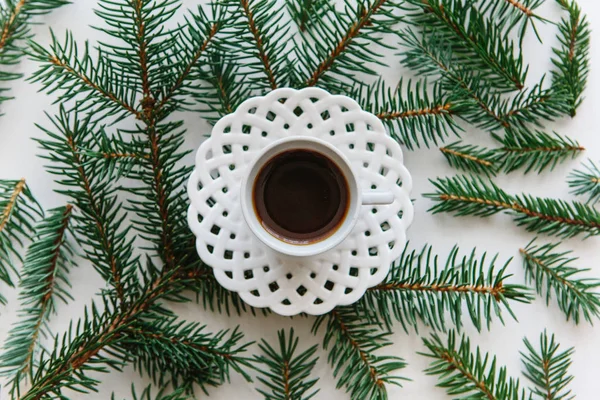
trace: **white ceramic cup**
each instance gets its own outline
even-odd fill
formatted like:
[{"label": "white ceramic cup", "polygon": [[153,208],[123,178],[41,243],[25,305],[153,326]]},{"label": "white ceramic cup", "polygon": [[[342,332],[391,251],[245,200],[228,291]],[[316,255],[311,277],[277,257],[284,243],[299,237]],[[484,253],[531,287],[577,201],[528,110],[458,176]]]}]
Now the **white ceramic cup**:
[{"label": "white ceramic cup", "polygon": [[[361,192],[357,176],[352,169],[349,161],[346,156],[329,143],[317,138],[296,136],[277,140],[262,150],[258,156],[250,164],[247,173],[242,182],[241,191],[241,204],[244,217],[254,235],[266,245],[277,252],[292,256],[309,256],[322,253],[334,247],[343,241],[350,233],[357,221],[361,205],[383,205],[390,204],[395,200],[392,192],[370,190]],[[267,162],[280,153],[297,149],[304,149],[314,151],[326,157],[337,165],[343,174],[347,183],[349,192],[348,211],[337,228],[324,238],[314,242],[302,243],[297,244],[284,241],[274,236],[264,227],[255,210],[253,193],[254,185],[259,173]]]}]

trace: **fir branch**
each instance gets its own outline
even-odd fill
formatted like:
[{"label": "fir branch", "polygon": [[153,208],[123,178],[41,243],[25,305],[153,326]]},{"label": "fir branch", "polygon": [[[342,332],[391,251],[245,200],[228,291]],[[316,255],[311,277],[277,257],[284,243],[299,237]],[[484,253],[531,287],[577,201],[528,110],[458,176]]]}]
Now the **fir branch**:
[{"label": "fir branch", "polygon": [[576,111],[584,99],[582,95],[587,83],[589,72],[590,34],[591,32],[589,23],[585,15],[582,15],[581,10],[575,1],[571,0],[557,0],[558,4],[569,14],[568,18],[563,18],[558,26],[559,31],[558,36],[561,47],[552,49],[556,58],[551,59],[556,69],[552,72],[553,80],[553,85],[565,90],[569,93],[570,97],[567,104],[569,108],[569,113],[572,117],[576,115]]},{"label": "fir branch", "polygon": [[567,388],[573,379],[573,376],[568,374],[568,369],[571,365],[571,358],[575,350],[571,348],[559,353],[559,343],[555,342],[554,334],[549,339],[545,330],[540,336],[540,345],[538,351],[525,337],[524,342],[527,349],[527,353],[521,352],[522,360],[525,367],[524,375],[535,385],[533,392],[537,398],[547,400],[571,400],[575,398]]},{"label": "fir branch", "polygon": [[474,250],[468,255],[460,257],[458,246],[453,248],[444,263],[440,266],[431,246],[426,246],[419,252],[409,250],[407,245],[399,261],[395,263],[385,281],[369,289],[363,298],[354,306],[358,314],[370,317],[372,310],[390,329],[394,319],[401,323],[405,331],[412,327],[417,330],[419,320],[437,330],[446,330],[446,314],[459,330],[463,323],[463,312],[466,312],[477,330],[481,330],[484,322],[489,329],[494,316],[503,322],[503,310],[516,319],[511,309],[510,302],[529,303],[532,299],[530,292],[525,286],[505,283],[512,276],[506,272],[510,260],[496,271],[497,254],[488,261],[485,253],[479,259]]},{"label": "fir branch", "polygon": [[409,149],[420,147],[421,143],[428,147],[432,143],[442,142],[451,135],[457,135],[460,130],[454,119],[454,114],[459,113],[463,107],[462,101],[451,94],[446,94],[440,85],[435,85],[431,95],[427,91],[427,82],[417,82],[414,86],[410,80],[405,88],[402,79],[394,90],[385,86],[381,79],[371,86],[359,85],[350,96],[360,103],[362,108],[374,114],[389,127],[391,135],[395,137]]},{"label": "fir branch", "polygon": [[562,137],[556,133],[552,135],[539,131],[533,131],[524,128],[520,129],[509,129],[505,130],[505,135],[501,138],[495,135],[496,139],[502,143],[502,147],[498,149],[500,166],[506,174],[519,169],[524,169],[524,174],[532,170],[539,173],[548,168],[551,170],[559,163],[563,162],[568,159],[573,159],[586,149],[577,142],[567,137]]},{"label": "fir branch", "polygon": [[533,241],[519,251],[523,257],[527,281],[535,283],[537,294],[542,295],[546,291],[546,303],[549,304],[553,291],[560,309],[566,316],[568,321],[572,318],[577,325],[583,319],[592,324],[594,318],[600,317],[600,292],[596,289],[600,288],[600,280],[588,278],[578,278],[578,274],[586,272],[590,270],[576,268],[571,264],[578,259],[571,256],[572,251],[560,252],[554,252],[560,243],[550,243],[538,246]]},{"label": "fir branch", "polygon": [[[181,57],[178,63],[173,64],[175,78],[160,97],[156,110],[157,115],[166,115],[178,107],[187,104],[183,99],[185,95],[193,94],[195,87],[191,84],[199,78],[197,71],[201,71],[199,67],[199,61],[206,56],[210,46],[218,47],[216,40],[217,35],[223,28],[223,24],[220,22],[221,18],[218,9],[213,10],[214,18],[214,22],[203,12],[202,8],[199,7],[197,12],[187,18],[187,29],[181,31],[181,40],[174,43],[174,50],[172,56],[175,58]],[[165,68],[166,71],[173,72],[169,69]]]},{"label": "fir branch", "polygon": [[486,182],[479,178],[463,176],[457,176],[452,178],[439,178],[431,181],[438,191],[423,195],[437,203],[429,210],[434,213],[445,212],[454,212],[460,216],[470,215],[485,217],[505,211],[512,216],[518,226],[524,226],[529,232],[536,232],[568,238],[584,233],[586,237],[600,235],[600,212],[592,208],[580,203],[547,198],[539,198],[528,195],[512,196],[507,193],[490,181]]},{"label": "fir branch", "polygon": [[392,373],[407,366],[403,359],[393,356],[380,356],[373,353],[378,350],[388,346],[392,343],[387,339],[391,333],[381,331],[378,324],[366,323],[364,319],[357,315],[352,307],[336,309],[328,314],[317,318],[313,327],[313,333],[317,333],[321,325],[325,323],[325,335],[323,341],[323,347],[329,351],[328,361],[334,369],[334,375],[337,379],[337,388],[345,387],[352,400],[373,399],[387,399],[387,391],[385,385],[388,384],[400,386],[404,378]]},{"label": "fir branch", "polygon": [[79,112],[88,111],[91,115],[101,110],[100,115],[116,117],[117,121],[129,115],[133,115],[138,119],[142,119],[142,114],[134,106],[136,94],[128,77],[122,74],[113,67],[113,63],[100,53],[96,62],[92,61],[87,41],[83,48],[83,55],[79,57],[80,51],[70,31],[65,37],[64,43],[61,44],[52,32],[51,37],[50,51],[35,42],[30,42],[30,57],[41,65],[29,79],[42,85],[42,90],[50,92],[58,92],[57,102],[66,103],[73,99],[77,98]]},{"label": "fir branch", "polygon": [[[128,300],[120,307],[111,296],[104,295],[102,307],[93,306],[86,310],[85,316],[61,338],[56,338],[53,351],[48,354],[43,354],[39,363],[40,367],[32,378],[31,387],[18,400],[37,400],[49,394],[57,394],[66,388],[85,392],[94,391],[98,381],[86,375],[89,371],[108,372],[108,368],[121,368],[130,357],[122,352],[119,342],[129,330],[138,324],[150,320],[158,321],[172,318],[158,302],[162,300],[176,299],[182,301],[180,293],[185,286],[187,272],[182,270],[160,273],[152,266],[143,274],[144,284],[137,288],[127,290]],[[229,368],[238,369],[230,365],[227,369],[216,375],[227,378]],[[238,358],[231,357],[230,362],[238,362]],[[202,378],[197,376],[197,381]]]},{"label": "fir branch", "polygon": [[495,176],[499,169],[498,157],[499,155],[497,149],[489,149],[473,145],[463,144],[459,141],[440,148],[440,150],[449,163],[453,168],[476,173],[481,173],[490,176]]},{"label": "fir branch", "polygon": [[409,10],[410,14],[409,22],[416,26],[426,27],[447,40],[452,52],[452,58],[457,60],[463,65],[485,76],[494,78],[486,81],[490,85],[507,90],[521,90],[524,86],[527,70],[523,68],[522,54],[516,52],[514,45],[503,32],[504,26],[507,22],[486,17],[473,3],[466,3],[461,0],[409,0],[404,7]]},{"label": "fir branch", "polygon": [[72,206],[68,205],[50,211],[48,216],[36,226],[36,236],[27,252],[20,283],[20,292],[19,297],[21,304],[19,315],[21,320],[9,332],[0,357],[0,367],[1,375],[10,376],[14,394],[16,385],[29,373],[33,370],[35,354],[37,350],[40,335],[49,332],[47,324],[51,314],[55,312],[55,302],[57,298],[66,303],[71,297],[68,291],[69,284],[67,276],[73,264],[71,258],[74,253],[66,238],[72,213]]},{"label": "fir branch", "polygon": [[[37,216],[42,216],[42,211],[26,184],[25,178],[18,181],[6,180],[0,180],[0,280],[11,286],[14,286],[11,276],[13,273],[18,276],[18,271],[13,262],[13,257],[22,261],[18,248],[24,245],[23,240],[31,240],[34,232],[34,222]],[[5,304],[5,299],[0,293],[0,303]]]},{"label": "fir branch", "polygon": [[438,386],[446,389],[447,393],[456,399],[517,400],[526,400],[530,398],[521,387],[518,379],[508,378],[506,367],[497,367],[496,357],[491,357],[487,354],[483,354],[478,346],[473,353],[470,341],[465,335],[458,339],[455,331],[450,331],[445,341],[436,334],[432,334],[431,338],[424,338],[423,342],[430,352],[421,354],[426,357],[433,359],[429,368],[424,371],[429,375],[438,375]]},{"label": "fir branch", "polygon": [[286,0],[286,5],[289,13],[292,19],[296,24],[300,32],[303,33],[313,25],[315,19],[322,18],[325,13],[333,7],[331,0]]},{"label": "fir branch", "polygon": [[235,61],[244,65],[252,71],[249,75],[252,84],[261,94],[268,90],[272,90],[287,83],[283,73],[286,61],[285,50],[289,41],[289,21],[283,14],[283,8],[272,0],[230,0],[224,4],[229,7],[235,21],[231,24],[235,26],[227,41],[231,47],[231,54],[238,54],[233,57]]},{"label": "fir branch", "polygon": [[243,371],[242,366],[249,367],[249,362],[241,355],[251,343],[239,344],[243,336],[237,328],[231,332],[223,331],[211,334],[205,332],[206,327],[198,324],[178,321],[176,317],[161,317],[151,321],[137,321],[119,334],[119,340],[113,348],[122,353],[123,358],[133,356],[136,368],[141,372],[145,371],[157,385],[162,386],[171,380],[173,387],[182,387],[191,392],[195,382],[205,391],[207,386],[217,386],[228,379],[230,369],[234,370],[249,380],[249,376]]},{"label": "fir branch", "polygon": [[[145,388],[138,396],[134,385],[132,383],[131,392],[131,400],[187,400],[192,399],[192,396],[185,395],[185,392],[183,388],[178,388],[173,392],[169,394],[165,393],[165,389],[161,389],[154,397],[152,394],[152,386],[150,385]],[[111,400],[117,400],[114,393],[111,396]]]},{"label": "fir branch", "polygon": [[315,345],[299,354],[297,352],[299,341],[292,327],[287,338],[284,330],[278,331],[279,349],[274,349],[264,338],[258,346],[264,355],[254,356],[254,368],[259,373],[258,380],[270,390],[256,389],[267,400],[308,400],[314,397],[320,390],[312,390],[319,378],[309,379],[319,357],[314,356],[319,346]]},{"label": "fir branch", "polygon": [[344,88],[350,89],[357,73],[375,74],[373,70],[367,64],[371,63],[381,64],[381,52],[375,51],[376,47],[390,47],[383,40],[382,36],[386,33],[394,34],[395,27],[400,21],[399,17],[393,14],[393,9],[398,6],[390,0],[370,0],[355,5],[345,1],[345,8],[344,13],[331,9],[320,18],[315,20],[313,28],[303,37],[304,43],[296,48],[296,56],[301,72],[303,82],[298,84],[305,86],[314,86],[318,85],[331,91],[336,92]]},{"label": "fir branch", "polygon": [[583,170],[575,170],[569,175],[568,182],[570,188],[572,188],[572,193],[579,196],[587,196],[587,204],[593,205],[600,201],[600,170],[593,161],[589,160],[588,164],[583,166]]},{"label": "fir branch", "polygon": [[552,170],[556,165],[569,159],[574,158],[585,149],[575,141],[567,137],[562,137],[555,133],[550,135],[540,131],[533,131],[523,128],[515,130],[506,128],[504,136],[493,134],[494,138],[503,145],[499,148],[489,149],[472,145],[463,145],[460,141],[440,149],[452,167],[459,169],[492,176],[501,171],[509,173],[523,168],[525,174],[533,170],[539,173],[548,168]]},{"label": "fir branch", "polygon": [[[10,68],[19,63],[25,52],[25,41],[32,36],[30,27],[34,24],[33,19],[37,16],[46,14],[50,12],[54,9],[69,3],[67,0],[12,0],[3,2],[0,6],[0,81],[7,81],[20,78],[22,75],[18,73],[10,72]],[[6,87],[0,87],[0,103],[12,97],[4,96],[1,94],[9,89]]]},{"label": "fir branch", "polygon": [[48,167],[49,172],[58,176],[58,183],[65,187],[58,192],[70,196],[81,213],[74,216],[76,232],[82,236],[78,238],[84,248],[85,256],[104,279],[114,287],[116,297],[122,302],[125,298],[125,282],[135,271],[139,262],[133,255],[132,243],[136,238],[129,238],[130,227],[120,228],[120,222],[123,217],[121,206],[116,197],[116,190],[110,176],[106,176],[101,165],[89,161],[84,153],[95,148],[95,131],[98,127],[90,121],[91,115],[81,119],[77,113],[71,115],[62,106],[58,115],[50,119],[54,126],[53,130],[40,127],[49,137],[39,140],[41,147],[50,153],[42,156],[52,162]]},{"label": "fir branch", "polygon": [[201,86],[191,93],[197,102],[202,105],[201,111],[205,114],[205,118],[212,124],[225,115],[232,113],[244,100],[251,96],[251,86],[244,84],[245,77],[236,63],[233,62],[221,53],[213,52],[209,57],[210,63],[202,68],[203,80],[207,82],[208,86]]}]

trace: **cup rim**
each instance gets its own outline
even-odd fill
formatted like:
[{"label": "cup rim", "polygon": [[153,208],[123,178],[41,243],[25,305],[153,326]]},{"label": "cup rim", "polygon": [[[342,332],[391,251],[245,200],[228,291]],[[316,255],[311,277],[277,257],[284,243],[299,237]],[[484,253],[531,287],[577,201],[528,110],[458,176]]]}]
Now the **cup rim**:
[{"label": "cup rim", "polygon": [[[357,221],[361,202],[361,193],[357,177],[347,157],[332,144],[316,137],[294,136],[276,140],[261,150],[249,164],[243,178],[240,195],[242,211],[245,220],[254,236],[270,248],[280,253],[292,256],[310,256],[320,254],[329,250],[341,243],[349,235]],[[310,143],[322,147],[335,154],[338,160],[333,160],[343,172],[349,187],[349,200],[348,211],[342,221],[333,233],[324,239],[313,243],[305,244],[294,244],[286,242],[274,236],[263,227],[255,213],[253,201],[253,191],[254,181],[251,177],[255,178],[259,169],[265,164],[260,162],[265,156],[276,148],[297,142]],[[328,153],[322,154],[331,159]],[[344,165],[338,165],[340,160]],[[281,152],[289,149],[285,148]]]}]

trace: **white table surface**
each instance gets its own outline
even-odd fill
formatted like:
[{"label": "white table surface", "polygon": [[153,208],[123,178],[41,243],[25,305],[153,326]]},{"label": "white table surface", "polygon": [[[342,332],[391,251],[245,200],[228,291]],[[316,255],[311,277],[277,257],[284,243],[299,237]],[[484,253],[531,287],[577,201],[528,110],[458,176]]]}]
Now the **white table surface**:
[{"label": "white table surface", "polygon": [[[454,174],[439,151],[426,149],[405,154],[406,163],[414,178],[415,220],[408,234],[413,246],[419,248],[426,243],[432,244],[437,252],[444,256],[456,242],[466,254],[475,246],[481,252],[500,253],[500,261],[515,257],[509,269],[514,275],[510,282],[523,283],[523,269],[517,251],[534,237],[513,224],[510,217],[501,215],[484,220],[476,217],[456,218],[447,214],[434,216],[425,211],[432,205],[420,195],[433,189],[427,179]],[[549,308],[539,299],[530,305],[513,305],[520,323],[507,318],[505,327],[496,320],[491,330],[478,334],[466,320],[467,332],[485,350],[497,354],[500,365],[507,365],[512,376],[520,376],[521,366],[518,352],[524,349],[522,339],[525,335],[536,344],[541,332],[546,328],[557,335],[564,348],[576,346],[571,372],[575,377],[571,387],[579,400],[598,399],[598,377],[600,373],[600,330],[584,323],[580,326],[565,322],[564,316],[553,302]],[[0,118],[0,179],[25,178],[38,199],[45,208],[62,205],[66,200],[52,191],[58,187],[44,168],[46,161],[36,156],[41,153],[33,139],[43,135],[33,124],[49,125],[43,111],[54,113],[58,107],[51,105],[53,97],[38,92],[39,85],[20,81],[11,84],[16,99],[1,106],[5,115]],[[578,140],[588,149],[585,155],[561,165],[551,173],[522,175],[518,172],[495,179],[500,186],[513,193],[525,191],[534,195],[571,199],[565,179],[569,172],[587,158],[600,161],[600,131],[594,110],[600,103],[600,76],[596,68],[600,63],[599,47],[595,45],[600,39],[600,3],[594,0],[579,0],[580,4],[595,29],[592,34],[591,73],[586,98],[575,119],[565,118],[548,127]],[[267,339],[275,343],[277,329],[293,326],[300,336],[303,349],[322,339],[310,334],[311,319],[297,318],[293,320],[277,316],[261,317],[244,316],[231,318],[204,310],[193,302],[175,308],[183,319],[201,321],[214,330],[240,325],[249,340]],[[435,387],[436,378],[425,376],[422,371],[429,361],[416,353],[424,349],[420,336],[429,334],[427,329],[421,329],[419,334],[405,334],[399,325],[393,337],[394,345],[382,352],[404,357],[410,365],[401,374],[411,379],[403,388],[389,387],[389,399],[449,399],[443,390]],[[101,24],[93,13],[94,1],[78,1],[72,5],[60,9],[43,19],[61,38],[69,28],[80,43],[86,38],[92,43],[104,37],[88,25]],[[103,282],[87,263],[83,262],[71,272],[72,292],[76,300],[68,305],[60,305],[51,325],[55,332],[64,332],[71,318],[82,315],[83,306],[90,303],[90,294],[98,291]],[[524,50],[526,61],[531,63],[528,84],[534,84],[550,67],[550,47],[555,44],[556,28],[549,24],[539,24],[544,43],[540,45],[531,34]],[[132,381],[141,390],[149,382],[128,366],[123,373],[115,372],[97,377],[102,381],[98,394],[84,395],[72,393],[72,399],[107,399],[114,390],[118,398],[128,398]],[[584,241],[576,238],[564,242],[564,249],[573,249],[580,258],[576,265],[593,270],[590,274],[600,278],[600,239],[594,238]],[[261,399],[252,386],[233,372],[232,382],[210,390],[210,399]],[[335,383],[323,352],[313,374],[320,377],[318,399],[346,399],[349,395],[335,389]],[[0,308],[0,342],[4,342],[11,324],[16,321],[17,292],[2,286],[1,290],[9,298],[9,305]],[[196,148],[209,128],[196,114],[185,114],[189,148]],[[463,138],[470,143],[493,144],[487,133],[468,129]],[[552,20],[558,20],[559,10],[552,0],[548,0],[539,13]],[[408,75],[399,67],[395,58],[394,67],[384,72],[393,85],[401,75]],[[45,44],[49,42],[49,26],[35,26],[36,40]],[[28,75],[37,68],[34,62],[26,61],[17,68]],[[192,9],[198,1],[186,0],[185,6]],[[1,393],[6,398],[6,387]]]}]

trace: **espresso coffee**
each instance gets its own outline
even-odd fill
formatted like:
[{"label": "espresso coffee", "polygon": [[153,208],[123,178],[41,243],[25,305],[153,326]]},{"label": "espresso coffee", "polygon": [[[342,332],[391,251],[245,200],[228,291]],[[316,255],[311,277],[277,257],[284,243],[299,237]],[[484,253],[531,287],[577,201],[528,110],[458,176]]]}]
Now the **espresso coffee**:
[{"label": "espresso coffee", "polygon": [[254,183],[253,192],[254,210],[265,229],[274,236],[283,241],[295,244],[309,244],[325,239],[337,230],[343,221],[348,211],[349,201],[349,191],[348,184],[340,168],[327,157],[315,151],[304,149],[294,149],[277,154],[266,163],[259,172]]}]

